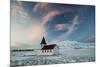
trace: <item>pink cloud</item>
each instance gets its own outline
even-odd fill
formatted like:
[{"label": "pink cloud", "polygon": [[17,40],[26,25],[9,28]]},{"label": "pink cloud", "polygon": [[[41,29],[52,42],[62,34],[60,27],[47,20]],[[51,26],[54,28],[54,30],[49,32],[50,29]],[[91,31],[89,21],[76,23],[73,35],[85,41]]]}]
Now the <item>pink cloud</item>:
[{"label": "pink cloud", "polygon": [[35,12],[40,9],[46,8],[48,5],[48,3],[38,3],[34,6],[33,11],[34,12]]},{"label": "pink cloud", "polygon": [[[41,14],[39,15],[41,16],[41,20],[43,22],[41,22],[43,26],[45,24],[55,16],[61,13],[60,12],[60,11],[52,9],[53,8],[47,9],[50,7],[49,3],[37,3],[33,8],[33,12],[39,11]],[[46,11],[44,14],[43,12],[41,13],[41,11],[42,10]]]},{"label": "pink cloud", "polygon": [[44,25],[45,24],[55,16],[60,14],[60,12],[55,10],[51,11],[49,11],[49,12],[42,16],[42,25]]}]

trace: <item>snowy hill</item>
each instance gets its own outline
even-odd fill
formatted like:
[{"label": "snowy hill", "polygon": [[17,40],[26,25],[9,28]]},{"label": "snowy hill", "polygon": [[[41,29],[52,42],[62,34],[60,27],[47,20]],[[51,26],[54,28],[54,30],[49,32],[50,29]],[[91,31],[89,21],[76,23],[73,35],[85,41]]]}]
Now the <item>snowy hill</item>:
[{"label": "snowy hill", "polygon": [[95,54],[95,43],[84,43],[75,41],[71,41],[68,40],[64,41],[57,43],[58,47],[59,45],[59,53],[63,55],[64,57],[64,55],[67,56],[77,56],[75,57],[81,56],[85,56],[83,57],[88,56],[94,56]]},{"label": "snowy hill", "polygon": [[93,43],[83,43],[75,41],[65,40],[67,41],[63,41],[56,44],[58,45],[60,49],[72,50],[73,49],[81,49],[90,48],[94,48],[95,46],[95,44]]}]

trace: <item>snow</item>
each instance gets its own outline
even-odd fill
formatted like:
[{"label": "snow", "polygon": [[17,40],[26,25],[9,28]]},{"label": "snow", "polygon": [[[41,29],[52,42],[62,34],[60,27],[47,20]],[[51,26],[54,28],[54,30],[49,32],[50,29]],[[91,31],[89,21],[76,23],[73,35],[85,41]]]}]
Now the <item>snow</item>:
[{"label": "snow", "polygon": [[64,49],[64,48],[68,50],[72,49],[76,49],[89,48],[94,48],[95,46],[95,44],[93,43],[81,43],[76,41],[72,41],[66,40],[68,41],[63,41],[56,44],[61,48]]},{"label": "snow", "polygon": [[20,51],[15,52],[11,51],[11,66],[25,66],[29,65],[27,66],[33,65],[37,65],[52,64],[57,64],[66,63],[70,63],[85,62],[90,62],[95,61],[95,44],[93,43],[83,43],[75,41],[70,41],[66,40],[68,41],[63,41],[56,44],[59,46],[59,55],[46,56],[38,55],[40,53],[36,50],[32,51],[28,51],[18,52]]}]

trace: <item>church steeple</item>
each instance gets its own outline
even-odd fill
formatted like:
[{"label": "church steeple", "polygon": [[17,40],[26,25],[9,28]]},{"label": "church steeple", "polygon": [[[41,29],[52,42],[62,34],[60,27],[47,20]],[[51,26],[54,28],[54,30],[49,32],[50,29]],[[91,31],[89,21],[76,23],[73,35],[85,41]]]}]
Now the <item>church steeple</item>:
[{"label": "church steeple", "polygon": [[43,36],[41,43],[40,42],[41,46],[42,47],[47,44],[45,38]]}]

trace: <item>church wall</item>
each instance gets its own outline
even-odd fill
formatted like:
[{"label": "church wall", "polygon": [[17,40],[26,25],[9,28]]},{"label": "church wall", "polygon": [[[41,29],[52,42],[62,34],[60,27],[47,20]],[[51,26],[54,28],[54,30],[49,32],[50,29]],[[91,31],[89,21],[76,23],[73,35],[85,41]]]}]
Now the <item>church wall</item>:
[{"label": "church wall", "polygon": [[53,51],[52,49],[50,53],[50,50],[43,50],[42,52],[41,50],[41,55],[53,55]]}]

